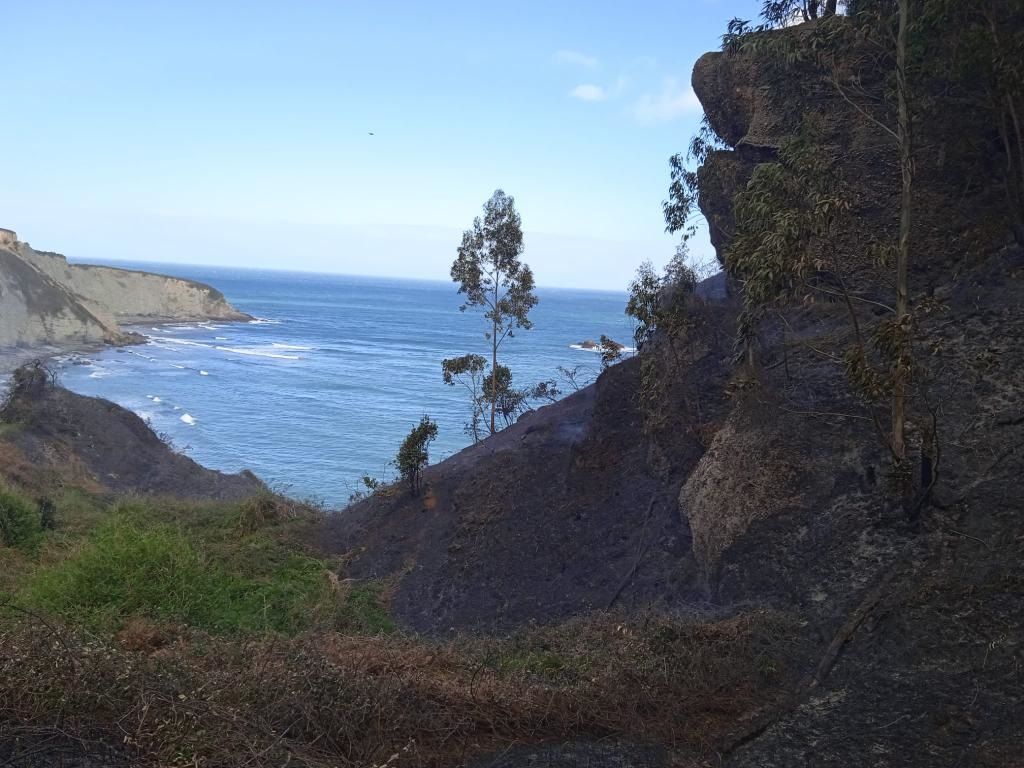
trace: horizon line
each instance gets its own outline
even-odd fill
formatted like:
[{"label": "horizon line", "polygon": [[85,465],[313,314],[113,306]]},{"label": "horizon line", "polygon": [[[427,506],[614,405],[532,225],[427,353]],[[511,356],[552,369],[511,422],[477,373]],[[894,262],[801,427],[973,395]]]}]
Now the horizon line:
[{"label": "horizon line", "polygon": [[[308,269],[289,269],[277,267],[260,267],[210,263],[155,261],[140,259],[100,259],[65,256],[69,264],[79,263],[97,266],[127,264],[185,267],[215,268],[257,272],[275,272],[279,273],[394,280],[452,285],[453,281],[436,278],[414,277],[361,273],[324,271]],[[536,288],[547,290],[565,290],[598,293],[628,294],[628,288],[617,289],[609,288],[590,288],[577,286],[538,284]],[[166,275],[172,278],[176,275]]]}]

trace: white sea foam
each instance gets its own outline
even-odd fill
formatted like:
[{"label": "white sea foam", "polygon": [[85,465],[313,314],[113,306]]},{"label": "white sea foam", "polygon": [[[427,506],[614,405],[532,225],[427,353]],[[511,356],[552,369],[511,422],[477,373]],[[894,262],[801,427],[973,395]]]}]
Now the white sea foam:
[{"label": "white sea foam", "polygon": [[185,413],[180,417],[180,421],[193,427],[196,423],[196,419],[189,414]]},{"label": "white sea foam", "polygon": [[280,349],[290,350],[305,351],[311,351],[313,348],[309,346],[295,345],[286,344],[280,343],[272,343],[272,347]]},{"label": "white sea foam", "polygon": [[159,341],[182,345],[202,347],[208,348],[212,345],[199,342],[184,339],[180,339],[164,337],[154,337],[154,341]]},{"label": "white sea foam", "polygon": [[204,370],[200,370],[199,373],[199,375],[204,376],[209,376],[209,374],[208,372]]},{"label": "white sea foam", "polygon": [[253,349],[237,348],[217,346],[216,350],[243,355],[278,359],[293,360],[300,360],[301,358],[296,355],[290,355],[278,354],[258,349]]},{"label": "white sea foam", "polygon": [[222,337],[219,336],[215,337],[215,340],[220,341],[224,341],[229,340],[228,337]]},{"label": "white sea foam", "polygon": [[272,325],[280,324],[280,320],[264,318],[255,318],[247,322],[250,324],[260,325],[265,324],[274,324]]},{"label": "white sea foam", "polygon": [[180,369],[183,370],[187,368],[187,366],[175,364],[173,363],[169,363],[170,366],[176,369]]}]

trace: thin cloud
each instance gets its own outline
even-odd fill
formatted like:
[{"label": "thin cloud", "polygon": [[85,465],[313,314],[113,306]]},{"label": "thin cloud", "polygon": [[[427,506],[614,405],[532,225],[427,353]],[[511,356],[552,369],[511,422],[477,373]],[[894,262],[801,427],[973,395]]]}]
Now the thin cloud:
[{"label": "thin cloud", "polygon": [[660,92],[643,94],[632,106],[632,113],[637,120],[642,123],[659,123],[672,121],[686,114],[700,111],[701,107],[700,103],[690,86],[681,83],[674,78],[664,78]]},{"label": "thin cloud", "polygon": [[575,87],[569,94],[572,97],[582,101],[592,102],[603,101],[607,99],[608,95],[605,89],[601,86],[593,84],[582,84]]},{"label": "thin cloud", "polygon": [[600,61],[596,58],[577,51],[569,50],[558,50],[555,55],[555,59],[560,62],[590,69],[598,68]]}]

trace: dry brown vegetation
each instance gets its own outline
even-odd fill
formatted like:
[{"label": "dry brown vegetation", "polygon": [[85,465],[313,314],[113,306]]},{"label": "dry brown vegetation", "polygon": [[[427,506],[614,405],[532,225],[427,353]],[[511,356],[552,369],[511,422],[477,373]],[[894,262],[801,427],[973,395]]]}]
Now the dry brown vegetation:
[{"label": "dry brown vegetation", "polygon": [[323,514],[322,510],[304,502],[294,500],[268,489],[263,489],[238,505],[238,529],[245,533],[251,533],[268,526],[299,520],[319,520]]},{"label": "dry brown vegetation", "polygon": [[292,765],[309,766],[452,765],[473,755],[517,743],[585,737],[618,737],[663,743],[678,750],[706,750],[740,718],[776,698],[795,628],[777,614],[761,613],[710,622],[657,620],[627,623],[606,615],[549,629],[535,629],[506,640],[462,639],[439,644],[411,638],[311,632],[291,638],[270,635],[225,639],[141,621],[130,622],[113,641],[72,630],[36,616],[8,609],[0,622],[0,731],[9,745],[19,738],[31,746],[55,737],[72,737],[87,755],[102,745],[123,745],[125,760],[133,765],[229,766]]}]

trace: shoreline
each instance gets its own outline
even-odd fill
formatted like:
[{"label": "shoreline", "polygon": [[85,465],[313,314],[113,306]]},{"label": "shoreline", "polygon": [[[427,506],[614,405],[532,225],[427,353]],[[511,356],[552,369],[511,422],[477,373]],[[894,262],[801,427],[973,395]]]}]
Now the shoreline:
[{"label": "shoreline", "polygon": [[120,345],[101,343],[83,343],[65,346],[47,345],[32,347],[14,347],[0,348],[0,384],[2,384],[11,373],[19,367],[33,361],[38,360],[44,363],[62,355],[79,353],[84,354],[98,352]]},{"label": "shoreline", "polygon": [[124,325],[124,332],[128,338],[121,342],[83,342],[63,344],[54,343],[27,347],[0,347],[0,388],[4,385],[10,374],[19,367],[35,360],[46,362],[63,355],[84,354],[96,353],[128,346],[140,346],[150,342],[150,336],[139,329],[148,326],[164,326],[186,323],[220,322],[227,323],[247,323],[257,318],[240,311],[237,316],[229,319],[222,317],[199,317],[180,318],[164,317],[156,318],[152,317],[144,318],[130,317],[118,321],[118,326]]}]

